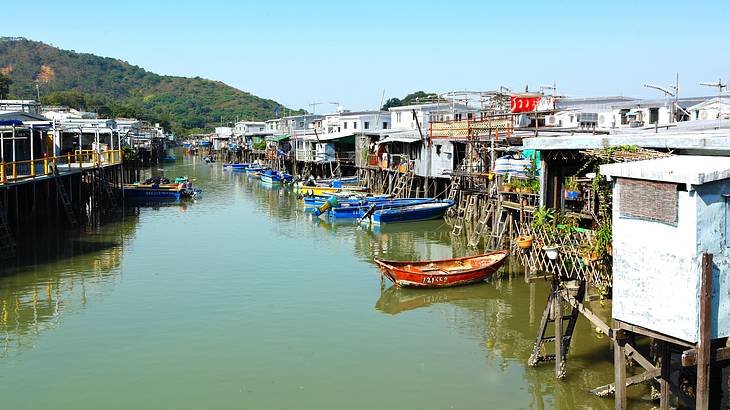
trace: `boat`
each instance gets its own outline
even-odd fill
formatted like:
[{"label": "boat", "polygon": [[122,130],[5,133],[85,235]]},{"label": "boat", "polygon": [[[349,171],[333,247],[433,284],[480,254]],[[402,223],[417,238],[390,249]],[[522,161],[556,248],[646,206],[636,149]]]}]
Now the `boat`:
[{"label": "boat", "polygon": [[327,211],[327,215],[334,218],[362,218],[370,209],[374,207],[373,211],[378,210],[391,209],[433,202],[434,198],[400,198],[398,199],[393,199],[369,201],[363,202],[359,204],[353,204],[341,203],[337,206],[332,208]]},{"label": "boat", "polygon": [[187,176],[178,177],[172,182],[168,179],[163,177],[159,178],[151,178],[143,182],[138,182],[130,184],[124,184],[122,187],[122,192],[125,199],[139,198],[154,199],[167,199],[178,200],[182,198],[196,198],[203,192],[199,189],[194,189],[192,183]]},{"label": "boat", "polygon": [[370,203],[386,201],[392,199],[392,195],[371,195],[369,194],[365,195],[361,193],[335,193],[330,195],[322,195],[304,196],[303,201],[306,207],[318,207],[324,204],[330,197],[335,196],[340,204],[356,205],[360,205],[366,202]]},{"label": "boat", "polygon": [[167,155],[168,156],[163,156],[161,159],[162,162],[176,162],[176,158],[175,156]]},{"label": "boat", "polygon": [[224,163],[222,168],[229,168],[233,170],[242,169],[248,168],[248,167],[254,165],[251,163]]},{"label": "boat", "polygon": [[310,196],[315,195],[322,195],[344,193],[362,193],[367,192],[368,189],[366,187],[356,186],[344,186],[339,188],[335,187],[319,186],[308,186],[303,184],[300,182],[295,185],[295,192],[301,194]]},{"label": "boat", "polygon": [[419,287],[436,288],[463,285],[480,282],[495,273],[507,259],[509,251],[503,250],[480,255],[442,260],[424,261],[394,261],[375,259],[374,261],[383,275],[398,287]]},{"label": "boat", "polygon": [[371,205],[370,209],[363,215],[364,219],[369,217],[373,223],[380,224],[384,223],[405,222],[422,221],[442,218],[446,211],[451,207],[455,205],[455,201],[451,200],[431,200],[429,202],[404,206],[394,207],[383,209],[378,209],[377,204]]},{"label": "boat", "polygon": [[260,178],[262,182],[272,184],[279,184],[289,182],[292,180],[291,175],[271,170],[267,170],[260,172]]},{"label": "boat", "polygon": [[122,189],[123,193],[125,199],[137,198],[156,199],[166,199],[179,200],[183,195],[185,188],[178,186],[173,187],[157,186],[147,186],[136,184],[125,184]]}]

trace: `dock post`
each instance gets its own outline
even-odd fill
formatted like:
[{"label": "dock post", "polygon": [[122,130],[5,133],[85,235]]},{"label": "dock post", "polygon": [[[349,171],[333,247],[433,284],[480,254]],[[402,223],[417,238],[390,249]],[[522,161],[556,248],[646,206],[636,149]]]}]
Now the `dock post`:
[{"label": "dock post", "polygon": [[615,392],[615,410],[624,410],[627,408],[626,385],[626,366],[625,345],[627,336],[624,330],[618,329],[614,329],[614,374],[615,378],[614,382]]},{"label": "dock post", "polygon": [[564,379],[565,373],[563,370],[564,364],[563,331],[563,322],[562,299],[558,292],[559,287],[555,286],[554,289],[555,295],[553,298],[553,313],[555,336],[555,378],[559,380]]},{"label": "dock post", "polygon": [[703,253],[701,263],[701,281],[699,315],[699,342],[697,346],[697,373],[696,406],[696,410],[707,410],[709,407],[709,387],[710,365],[711,343],[711,318],[713,255],[708,253]]},{"label": "dock post", "polygon": [[669,381],[671,366],[671,352],[669,343],[665,341],[661,342],[661,348],[660,391],[660,410],[669,410],[669,404],[670,386]]}]

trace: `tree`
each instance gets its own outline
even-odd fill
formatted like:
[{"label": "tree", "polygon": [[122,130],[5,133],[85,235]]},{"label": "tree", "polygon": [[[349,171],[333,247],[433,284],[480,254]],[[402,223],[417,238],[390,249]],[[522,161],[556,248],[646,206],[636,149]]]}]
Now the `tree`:
[{"label": "tree", "polygon": [[7,99],[9,95],[10,87],[12,83],[12,81],[9,77],[5,75],[0,73],[0,99]]},{"label": "tree", "polygon": [[381,110],[386,111],[390,108],[393,107],[401,106],[402,104],[401,100],[398,98],[389,98],[382,107]]}]

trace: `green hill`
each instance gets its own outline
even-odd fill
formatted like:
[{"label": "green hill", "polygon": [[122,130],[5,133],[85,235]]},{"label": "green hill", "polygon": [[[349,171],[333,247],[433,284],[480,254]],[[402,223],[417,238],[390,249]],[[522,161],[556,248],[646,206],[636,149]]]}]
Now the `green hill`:
[{"label": "green hill", "polygon": [[209,128],[219,123],[222,116],[225,122],[240,119],[262,120],[274,117],[276,101],[261,98],[222,83],[197,77],[191,78],[159,75],[117,59],[59,49],[43,43],[20,38],[0,38],[0,74],[4,74],[11,78],[10,94],[12,98],[36,99],[38,85],[42,103],[50,105],[67,105],[79,109],[94,110],[105,116],[125,116],[160,122],[179,133],[186,131]]}]

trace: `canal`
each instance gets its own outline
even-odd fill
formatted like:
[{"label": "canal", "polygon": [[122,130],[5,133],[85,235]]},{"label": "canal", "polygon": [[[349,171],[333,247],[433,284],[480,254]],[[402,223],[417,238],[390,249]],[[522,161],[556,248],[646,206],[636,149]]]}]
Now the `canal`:
[{"label": "canal", "polygon": [[[203,198],[186,205],[130,207],[104,224],[79,233],[59,232],[22,239],[34,247],[15,264],[3,263],[0,279],[0,405],[1,409],[158,408],[185,409],[213,408],[280,409],[490,409],[613,408],[613,400],[593,397],[588,390],[613,380],[612,354],[608,341],[581,318],[571,348],[565,381],[555,382],[552,363],[533,368],[526,366],[549,288],[546,282],[525,283],[523,275],[513,264],[484,284],[439,290],[382,289],[372,258],[419,259],[461,256],[470,252],[442,221],[386,225],[378,229],[314,220],[287,190],[267,187],[244,174],[227,172],[218,164],[206,164],[186,158],[164,168],[165,176],[189,175],[204,192]],[[629,406],[651,408],[647,387],[634,387]],[[606,318],[607,309],[594,301],[591,307]]]}]

